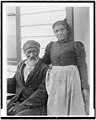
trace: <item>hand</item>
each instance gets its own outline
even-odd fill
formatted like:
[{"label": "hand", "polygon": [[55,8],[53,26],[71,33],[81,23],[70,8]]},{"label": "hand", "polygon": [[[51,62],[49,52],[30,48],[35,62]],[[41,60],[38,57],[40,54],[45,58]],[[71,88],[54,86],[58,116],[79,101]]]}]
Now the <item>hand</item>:
[{"label": "hand", "polygon": [[83,89],[82,93],[83,91],[83,96],[85,103],[89,98],[89,93],[87,89]]},{"label": "hand", "polygon": [[87,89],[83,89],[83,93],[84,103],[86,115],[89,115],[89,93]]},{"label": "hand", "polygon": [[26,108],[23,104],[17,103],[8,111],[11,112],[14,114],[17,114],[18,113]]},{"label": "hand", "polygon": [[12,110],[16,103],[12,103],[8,105],[7,108],[7,115],[14,115],[15,113],[14,114]]}]

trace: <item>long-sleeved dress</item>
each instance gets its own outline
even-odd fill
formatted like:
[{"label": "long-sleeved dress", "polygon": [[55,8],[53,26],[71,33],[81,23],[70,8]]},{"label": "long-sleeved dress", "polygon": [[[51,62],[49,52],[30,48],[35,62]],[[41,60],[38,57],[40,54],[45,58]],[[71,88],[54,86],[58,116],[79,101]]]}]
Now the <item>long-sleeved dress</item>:
[{"label": "long-sleeved dress", "polygon": [[20,62],[20,63],[17,68],[17,70],[14,76],[14,78],[13,78],[16,84],[16,92],[15,96],[11,99],[9,104],[8,107],[12,106],[10,105],[17,102],[21,103],[26,106],[27,106],[27,109],[25,109],[24,115],[44,115],[48,114],[46,113],[47,107],[46,109],[47,99],[47,94],[45,84],[45,78],[48,67],[46,64],[42,63],[42,61],[40,58],[37,64],[36,64],[34,68],[30,73],[27,78],[26,83],[24,80],[24,67],[26,66],[25,61],[25,60]]},{"label": "long-sleeved dress", "polygon": [[74,42],[75,41],[67,41],[63,42],[58,41],[54,42],[50,42],[47,46],[45,50],[45,53],[42,59],[46,64],[52,64],[52,66],[46,78],[46,86],[48,94],[48,100],[47,107],[48,115],[85,115],[85,112],[83,99],[81,90],[84,89],[88,89],[88,82],[87,69],[86,58],[86,54],[83,43],[82,43],[78,41]]}]

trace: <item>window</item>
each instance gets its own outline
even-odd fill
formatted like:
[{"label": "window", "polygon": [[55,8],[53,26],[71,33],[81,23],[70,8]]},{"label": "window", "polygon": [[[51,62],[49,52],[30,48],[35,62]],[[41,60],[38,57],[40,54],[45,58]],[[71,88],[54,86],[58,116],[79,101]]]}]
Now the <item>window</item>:
[{"label": "window", "polygon": [[17,58],[16,45],[16,11],[15,7],[14,7],[10,6],[12,7],[7,7],[7,56],[8,62],[11,61],[12,61],[16,62]]}]

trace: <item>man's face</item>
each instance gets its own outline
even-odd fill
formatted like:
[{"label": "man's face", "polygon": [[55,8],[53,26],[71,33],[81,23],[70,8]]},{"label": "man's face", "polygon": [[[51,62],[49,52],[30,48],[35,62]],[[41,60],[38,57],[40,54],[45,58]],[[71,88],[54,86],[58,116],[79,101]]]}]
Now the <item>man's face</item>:
[{"label": "man's face", "polygon": [[62,25],[56,25],[58,26],[54,26],[53,30],[55,34],[59,41],[64,40],[67,36],[67,32],[66,28]]},{"label": "man's face", "polygon": [[24,52],[29,62],[34,62],[38,59],[39,51],[38,49],[34,48],[29,48]]}]

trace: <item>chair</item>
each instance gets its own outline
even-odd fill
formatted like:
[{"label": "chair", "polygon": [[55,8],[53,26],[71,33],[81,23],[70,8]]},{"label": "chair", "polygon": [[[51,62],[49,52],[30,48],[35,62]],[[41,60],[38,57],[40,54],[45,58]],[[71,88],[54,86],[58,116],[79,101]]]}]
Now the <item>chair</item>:
[{"label": "chair", "polygon": [[14,78],[7,78],[7,100],[11,99],[14,95],[16,91],[16,82]]}]

